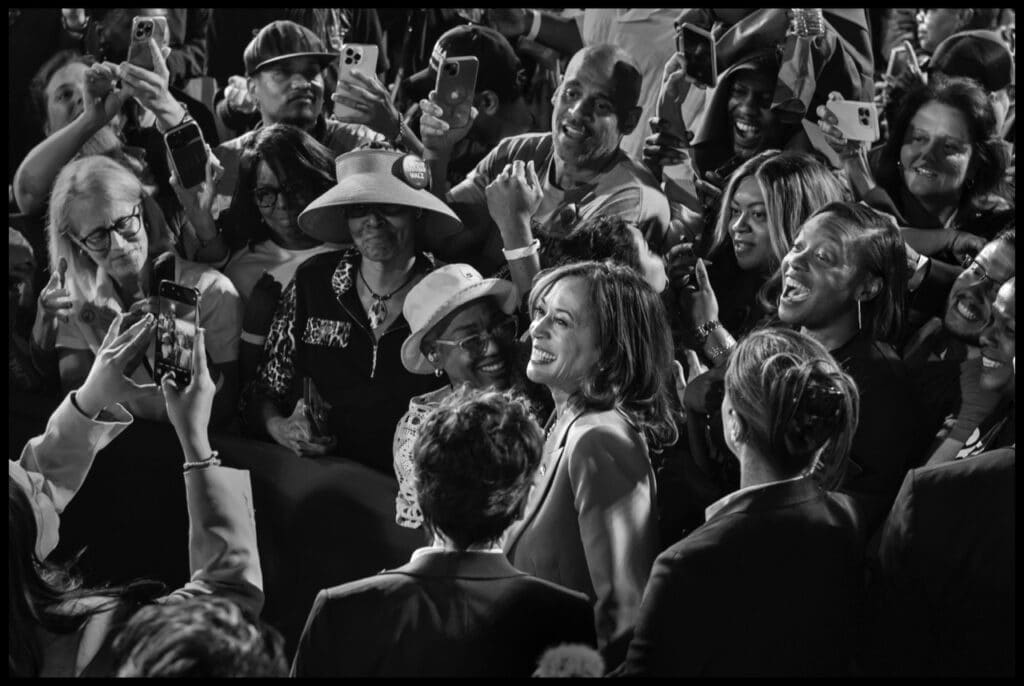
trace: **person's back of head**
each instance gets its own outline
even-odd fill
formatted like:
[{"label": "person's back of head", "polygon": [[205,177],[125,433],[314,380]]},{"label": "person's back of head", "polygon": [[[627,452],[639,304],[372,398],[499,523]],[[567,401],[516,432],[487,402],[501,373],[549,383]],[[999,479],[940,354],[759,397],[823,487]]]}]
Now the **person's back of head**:
[{"label": "person's back of head", "polygon": [[199,596],[182,601],[148,605],[137,611],[114,641],[114,652],[118,677],[183,677],[206,678],[231,677],[285,677],[288,671],[283,638],[276,629],[259,621],[251,621],[237,605],[228,599],[215,596]]},{"label": "person's back of head", "polygon": [[526,404],[508,394],[495,391],[477,391],[463,387],[448,398],[425,419],[413,448],[417,494],[426,529],[449,539],[460,550],[493,543],[522,513],[535,471],[540,464],[543,442],[542,430],[531,418]]}]

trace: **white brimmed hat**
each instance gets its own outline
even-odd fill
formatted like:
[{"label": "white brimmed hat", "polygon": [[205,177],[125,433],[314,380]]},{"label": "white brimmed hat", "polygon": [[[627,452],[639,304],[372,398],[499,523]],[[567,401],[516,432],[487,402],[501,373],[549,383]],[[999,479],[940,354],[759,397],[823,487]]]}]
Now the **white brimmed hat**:
[{"label": "white brimmed hat", "polygon": [[518,305],[518,293],[514,284],[504,279],[484,279],[477,270],[466,264],[450,264],[439,268],[427,275],[409,291],[404,301],[403,314],[412,331],[402,345],[401,356],[403,364],[408,371],[419,374],[431,374],[435,368],[419,350],[423,336],[445,317],[460,307],[472,301],[491,296],[496,298],[502,311],[511,315]]},{"label": "white brimmed hat", "polygon": [[425,163],[418,156],[389,150],[373,149],[360,149],[339,156],[335,159],[337,184],[310,203],[298,218],[299,227],[305,234],[322,241],[336,243],[351,243],[352,239],[346,217],[345,206],[359,204],[398,204],[425,210],[423,221],[417,222],[417,249],[433,251],[452,236],[462,231],[462,222],[450,208],[428,190],[429,176]]}]

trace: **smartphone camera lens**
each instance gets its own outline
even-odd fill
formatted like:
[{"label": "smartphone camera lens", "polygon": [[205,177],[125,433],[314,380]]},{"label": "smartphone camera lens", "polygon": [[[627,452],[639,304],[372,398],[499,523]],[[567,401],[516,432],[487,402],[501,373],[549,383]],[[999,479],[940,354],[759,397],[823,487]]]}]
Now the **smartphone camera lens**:
[{"label": "smartphone camera lens", "polygon": [[353,62],[353,61],[350,56],[345,59],[345,64],[352,64]]},{"label": "smartphone camera lens", "polygon": [[445,65],[445,73],[449,75],[449,76],[453,76],[457,75],[458,71],[458,65],[450,63]]},{"label": "smartphone camera lens", "polygon": [[352,56],[354,52],[352,48],[348,48],[347,50],[346,48],[346,55],[348,56]]}]

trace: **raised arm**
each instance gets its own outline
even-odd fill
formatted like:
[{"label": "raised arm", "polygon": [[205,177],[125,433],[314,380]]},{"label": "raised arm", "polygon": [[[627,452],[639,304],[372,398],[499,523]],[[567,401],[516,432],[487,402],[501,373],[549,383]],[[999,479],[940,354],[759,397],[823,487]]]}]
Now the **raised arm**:
[{"label": "raised arm", "polygon": [[181,443],[185,457],[184,478],[190,525],[189,536],[190,581],[169,596],[170,601],[206,594],[217,594],[228,598],[257,616],[263,606],[262,575],[259,558],[249,472],[222,467],[209,442],[208,427],[216,389],[207,366],[204,329],[198,329],[196,339],[192,380],[186,388],[179,389],[169,375],[161,381],[169,417]]}]

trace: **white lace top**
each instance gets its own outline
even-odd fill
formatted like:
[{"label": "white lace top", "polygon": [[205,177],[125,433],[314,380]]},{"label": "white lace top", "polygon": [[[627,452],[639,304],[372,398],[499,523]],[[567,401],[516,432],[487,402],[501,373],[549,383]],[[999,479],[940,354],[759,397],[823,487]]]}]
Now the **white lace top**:
[{"label": "white lace top", "polygon": [[396,522],[403,527],[412,528],[419,528],[423,520],[416,494],[412,455],[412,448],[424,420],[453,390],[449,385],[411,399],[409,409],[398,422],[393,442],[393,458],[394,470],[400,487],[396,499]]}]

